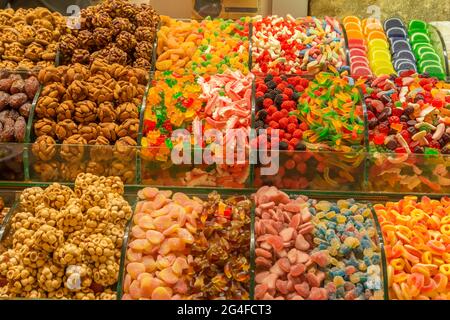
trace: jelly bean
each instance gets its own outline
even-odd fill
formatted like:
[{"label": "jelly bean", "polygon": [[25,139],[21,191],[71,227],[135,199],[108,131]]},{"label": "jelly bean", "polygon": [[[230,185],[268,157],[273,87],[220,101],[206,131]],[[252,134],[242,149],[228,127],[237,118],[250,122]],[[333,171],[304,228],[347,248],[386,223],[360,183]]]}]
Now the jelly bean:
[{"label": "jelly bean", "polygon": [[333,70],[337,70],[345,66],[344,39],[339,23],[336,19],[328,17],[321,19],[313,17],[307,17],[296,19],[289,15],[285,18],[276,16],[262,17],[255,17],[253,24],[254,28],[253,33],[253,72],[267,74],[273,72],[285,74],[315,74],[321,71]]},{"label": "jelly bean", "polygon": [[[442,236],[439,226],[443,217],[441,213],[449,211],[449,199],[431,200],[424,196],[420,202],[416,197],[411,196],[397,202],[389,202],[385,204],[376,204],[374,207],[377,213],[383,234],[386,248],[392,247],[402,254],[393,256],[394,250],[386,250],[386,257],[388,265],[388,273],[389,293],[391,299],[436,299],[440,293],[444,294],[441,298],[446,298],[448,294],[448,287],[449,265],[444,262],[443,256],[447,251],[445,242],[442,242]],[[399,233],[392,233],[393,228],[399,230],[409,229],[412,234],[423,239],[418,246],[410,242],[408,237],[399,236]],[[402,219],[403,216],[414,216],[416,219]],[[420,228],[424,228],[423,232],[415,232]]]}]

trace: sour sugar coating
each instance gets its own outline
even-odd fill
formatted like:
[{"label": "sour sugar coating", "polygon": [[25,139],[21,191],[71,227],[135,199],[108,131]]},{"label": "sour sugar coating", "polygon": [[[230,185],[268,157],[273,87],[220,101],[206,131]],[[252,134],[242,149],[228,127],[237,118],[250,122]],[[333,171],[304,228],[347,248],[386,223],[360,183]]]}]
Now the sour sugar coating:
[{"label": "sour sugar coating", "polygon": [[258,73],[262,73],[275,72],[287,74],[313,74],[331,69],[339,69],[346,65],[344,49],[344,39],[339,23],[336,19],[328,17],[321,19],[313,17],[307,17],[296,19],[289,15],[285,18],[277,16],[261,17],[256,17],[253,23],[253,72]]},{"label": "sour sugar coating", "polygon": [[319,270],[319,265],[327,266],[329,258],[327,252],[319,252],[312,256],[312,249],[314,248],[313,235],[314,226],[311,220],[313,211],[312,202],[305,197],[301,196],[295,199],[290,199],[288,195],[274,187],[265,186],[258,190],[254,197],[256,208],[255,232],[256,244],[255,299],[260,300],[327,300],[330,292],[323,286],[326,275],[323,271]]},{"label": "sour sugar coating", "polygon": [[248,46],[249,24],[245,18],[236,21],[219,19],[207,19],[200,21],[195,21],[185,22],[163,17],[162,20],[162,26],[158,33],[158,43],[156,69],[160,71],[175,71],[182,74],[189,73],[200,75],[210,74],[208,75],[221,74],[227,70],[238,71],[247,74],[249,70],[248,64],[249,56]]},{"label": "sour sugar coating", "polygon": [[174,193],[153,188],[145,188],[138,193],[140,200],[136,208],[126,255],[126,272],[123,285],[124,294],[122,299],[248,299],[250,234],[250,201],[245,199],[230,198],[223,201],[217,193],[210,194],[207,200],[203,201],[195,197],[190,197],[182,193]]},{"label": "sour sugar coating", "polygon": [[358,17],[352,16],[348,16],[343,19],[343,23],[347,37],[348,42],[351,74],[356,78],[363,77],[368,77],[372,76],[372,72],[369,66],[367,42],[364,35],[362,27],[361,21]]},{"label": "sour sugar coating", "polygon": [[315,202],[312,221],[315,227],[314,233],[312,257],[319,257],[325,253],[328,255],[329,259],[326,264],[320,266],[326,275],[324,286],[330,293],[329,298],[333,300],[356,300],[383,299],[383,284],[381,274],[381,250],[377,238],[377,232],[371,210],[367,204],[357,203],[352,199],[347,200],[340,200],[336,202],[322,201]]},{"label": "sour sugar coating", "polygon": [[449,283],[450,269],[449,245],[450,241],[450,200],[447,196],[439,200],[433,200],[425,196],[419,199],[415,196],[408,196],[397,202],[390,202],[374,205],[383,232],[384,244],[388,267],[389,299],[408,300],[450,300],[450,287]]}]

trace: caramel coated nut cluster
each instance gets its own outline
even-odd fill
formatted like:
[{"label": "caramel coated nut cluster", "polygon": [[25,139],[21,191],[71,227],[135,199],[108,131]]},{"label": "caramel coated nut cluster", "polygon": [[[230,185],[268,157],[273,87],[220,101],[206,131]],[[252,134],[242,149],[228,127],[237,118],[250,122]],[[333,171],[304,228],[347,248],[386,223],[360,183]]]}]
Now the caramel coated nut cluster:
[{"label": "caramel coated nut cluster", "polygon": [[0,297],[15,298],[19,297],[61,299],[116,299],[115,291],[118,278],[120,258],[125,226],[132,215],[132,209],[123,196],[124,186],[119,177],[101,177],[90,174],[80,174],[76,179],[74,190],[58,184],[54,184],[44,189],[37,187],[24,190],[20,197],[20,212],[15,213],[10,224],[9,233],[5,235],[0,251]]},{"label": "caramel coated nut cluster", "polygon": [[21,143],[25,142],[26,125],[28,120],[31,107],[34,98],[39,88],[39,83],[36,77],[25,73],[21,74],[2,71],[0,74],[0,142],[17,142]]},{"label": "caramel coated nut cluster", "polygon": [[14,70],[18,69],[25,70],[38,69],[53,65],[55,61],[58,47],[57,44],[61,36],[68,31],[64,17],[60,13],[52,12],[45,8],[39,7],[31,9],[19,9],[15,11],[11,9],[0,10],[0,51],[0,69]]},{"label": "caramel coated nut cluster", "polygon": [[117,63],[123,65],[128,65],[149,70],[151,65],[154,38],[160,19],[153,8],[146,4],[136,5],[127,0],[103,1],[97,5],[89,7],[81,11],[81,29],[73,30],[73,34],[62,35],[60,47],[63,57],[64,64],[72,64],[77,63],[88,64],[98,57],[110,64]]},{"label": "caramel coated nut cluster", "polygon": [[44,86],[36,106],[35,113],[36,119],[33,125],[34,133],[37,138],[32,149],[35,158],[34,171],[41,175],[41,179],[62,179],[66,181],[73,181],[77,174],[83,172],[91,172],[103,175],[119,176],[128,184],[134,180],[134,164],[139,126],[139,110],[143,97],[148,78],[147,72],[142,69],[114,64],[110,65],[101,60],[96,60],[88,67],[78,63],[69,67],[65,66],[47,68],[40,71],[38,78]]}]

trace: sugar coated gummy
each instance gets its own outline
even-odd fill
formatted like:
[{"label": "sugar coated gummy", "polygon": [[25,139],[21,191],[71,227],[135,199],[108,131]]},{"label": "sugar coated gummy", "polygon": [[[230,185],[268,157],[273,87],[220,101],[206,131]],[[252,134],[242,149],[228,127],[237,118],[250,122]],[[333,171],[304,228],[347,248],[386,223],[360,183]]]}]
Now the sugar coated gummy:
[{"label": "sugar coated gummy", "polygon": [[264,186],[254,196],[256,217],[255,224],[256,248],[255,298],[259,300],[281,299],[300,300],[306,299],[313,300],[343,299],[350,300],[383,299],[383,286],[381,274],[381,249],[377,239],[377,234],[371,210],[366,204],[357,203],[353,200],[340,200],[336,203],[325,201],[319,201],[300,196],[291,199],[288,195],[274,187]]},{"label": "sugar coated gummy", "polygon": [[383,234],[386,257],[388,265],[387,269],[390,299],[409,300],[450,300],[450,288],[448,280],[450,275],[449,245],[450,241],[450,200],[447,196],[439,200],[433,200],[425,196],[420,199],[414,196],[408,196],[397,202],[388,202],[384,204],[376,204],[374,207],[378,216]]}]

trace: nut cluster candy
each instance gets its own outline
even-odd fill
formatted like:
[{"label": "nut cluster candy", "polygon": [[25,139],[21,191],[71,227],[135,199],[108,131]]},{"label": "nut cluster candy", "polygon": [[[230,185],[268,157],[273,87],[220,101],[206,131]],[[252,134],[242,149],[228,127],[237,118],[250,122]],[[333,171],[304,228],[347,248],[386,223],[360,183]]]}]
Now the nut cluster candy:
[{"label": "nut cluster candy", "polygon": [[25,70],[38,69],[54,65],[58,48],[58,42],[61,36],[65,34],[67,30],[65,18],[59,13],[55,12],[50,12],[47,8],[37,7],[39,8],[27,9],[21,8],[15,11],[11,9],[0,10],[0,27],[2,31],[0,37],[0,68],[10,70],[20,69]]},{"label": "nut cluster candy", "polygon": [[215,192],[209,195],[205,201],[179,193],[174,194],[170,191],[162,191],[152,188],[145,188],[138,193],[140,200],[136,208],[126,255],[126,272],[123,284],[123,299],[245,299],[249,299],[250,267],[249,259],[250,251],[250,214],[251,202],[243,197],[223,199]]},{"label": "nut cluster candy", "polygon": [[158,40],[156,69],[160,71],[175,71],[180,74],[191,73],[201,75],[208,74],[213,75],[218,73],[220,74],[228,70],[236,71],[238,70],[245,74],[249,72],[249,24],[245,18],[236,21],[219,19],[207,19],[200,21],[192,21],[188,22],[180,21],[163,16],[162,19],[162,25],[158,33]]},{"label": "nut cluster candy", "polygon": [[26,126],[30,112],[32,103],[39,88],[39,83],[36,77],[32,75],[23,73],[18,73],[0,72],[0,142],[17,142],[21,143],[25,142]]},{"label": "nut cluster candy", "polygon": [[388,266],[387,270],[389,286],[389,299],[408,300],[450,300],[450,288],[448,282],[450,274],[450,264],[448,247],[450,242],[450,200],[447,196],[439,200],[432,200],[425,196],[420,199],[414,196],[409,196],[397,202],[388,202],[384,204],[376,204],[374,207],[378,216],[383,234],[384,244]]},{"label": "nut cluster candy", "polygon": [[[134,169],[135,149],[139,126],[139,114],[148,75],[143,69],[128,67],[117,64],[108,65],[103,60],[95,60],[89,68],[80,64],[75,64],[69,67],[63,66],[41,70],[38,77],[43,86],[42,92],[36,106],[35,112],[34,133],[37,138],[33,146],[32,151],[35,158],[34,169],[46,181],[60,179],[72,182],[79,172],[118,175],[127,183],[134,180]],[[57,142],[62,146],[54,146]],[[86,148],[87,143],[92,146]]]},{"label": "nut cluster candy", "polygon": [[119,177],[100,177],[89,174],[81,174],[76,178],[74,190],[58,184],[51,185],[45,189],[35,187],[24,190],[20,197],[20,207],[13,217],[9,226],[9,232],[3,237],[2,250],[0,254],[0,297],[13,298],[87,299],[116,299],[115,286],[118,280],[120,258],[125,226],[132,215],[132,209],[123,197],[124,186]]},{"label": "nut cluster candy", "polygon": [[64,64],[89,64],[97,58],[103,59],[109,64],[116,64],[138,67],[149,70],[151,65],[154,38],[160,19],[153,8],[147,4],[136,5],[127,0],[104,1],[97,5],[88,7],[81,11],[81,28],[73,30],[71,34],[66,35],[61,38],[60,48]]},{"label": "nut cluster candy", "polygon": [[273,187],[264,186],[254,196],[256,207],[256,219],[255,223],[256,243],[256,252],[255,299],[324,300],[350,300],[383,299],[383,290],[381,276],[381,250],[377,241],[375,225],[370,208],[365,204],[360,204],[352,200],[340,200],[336,203],[312,200],[302,195],[293,200],[286,194]]},{"label": "nut cluster candy", "polygon": [[328,17],[321,19],[313,17],[307,17],[296,19],[289,15],[285,18],[276,16],[262,17],[256,17],[253,23],[253,47],[252,51],[253,59],[253,73],[264,73],[272,72],[288,74],[315,74],[321,71],[333,70],[335,71],[346,65],[344,47],[344,39],[339,23],[336,19]]}]

